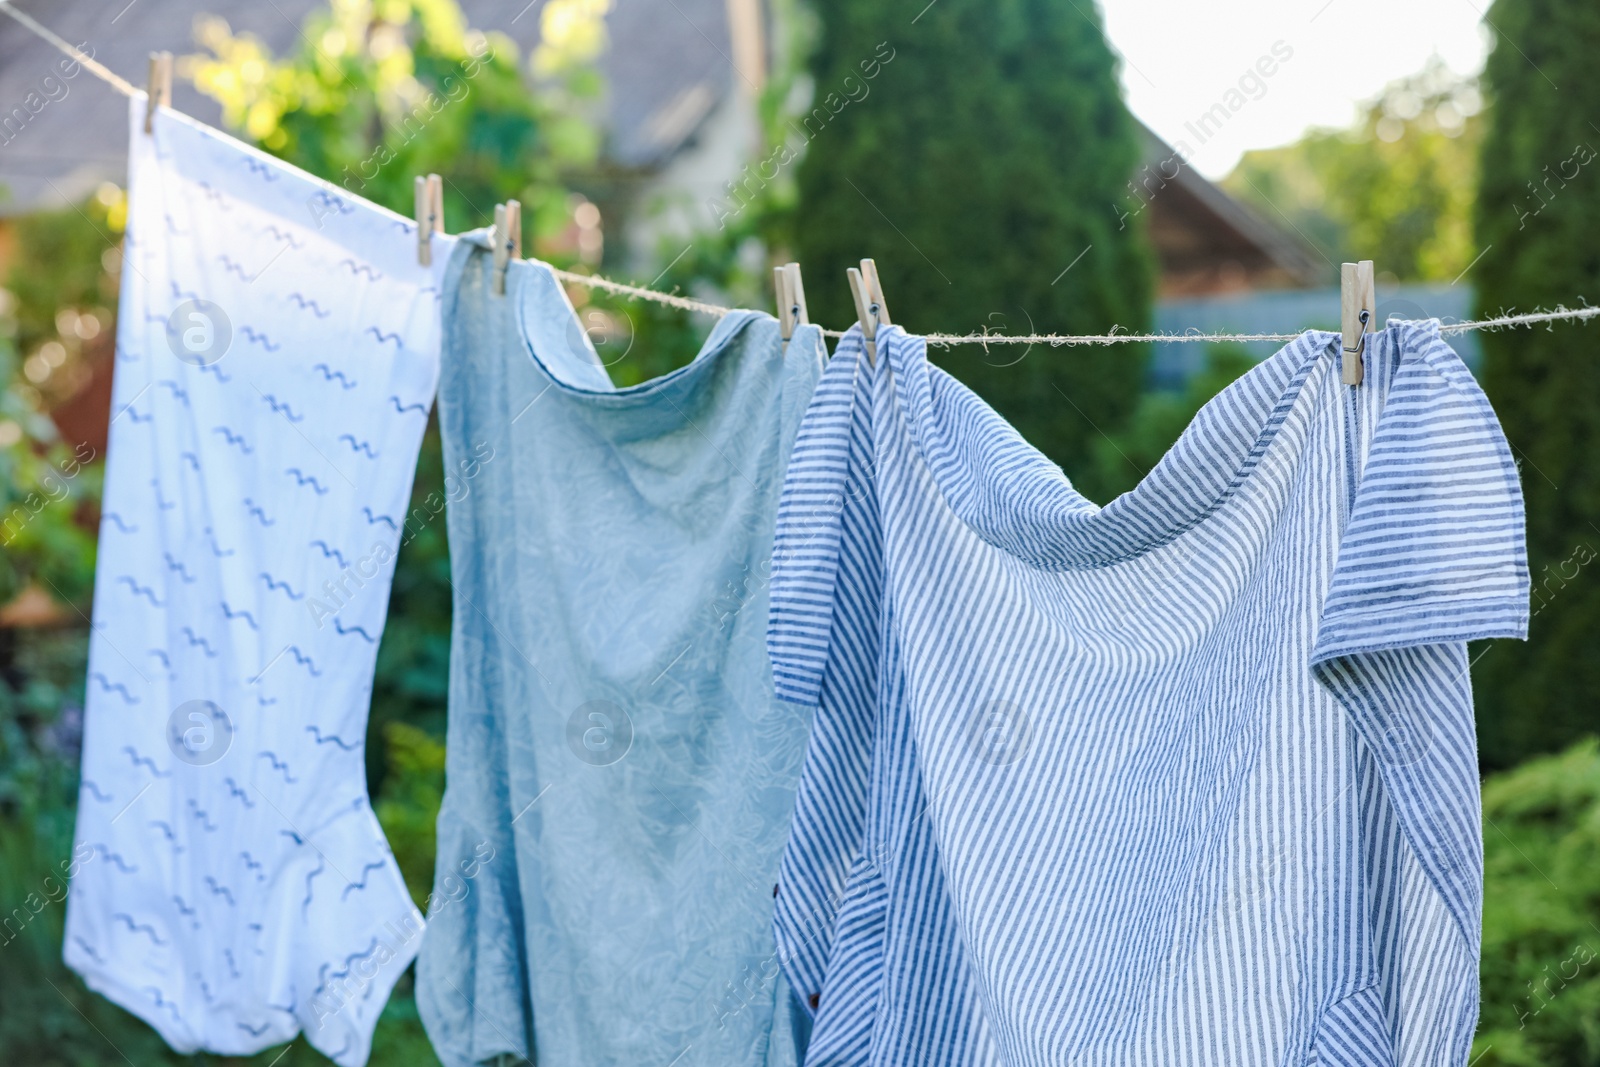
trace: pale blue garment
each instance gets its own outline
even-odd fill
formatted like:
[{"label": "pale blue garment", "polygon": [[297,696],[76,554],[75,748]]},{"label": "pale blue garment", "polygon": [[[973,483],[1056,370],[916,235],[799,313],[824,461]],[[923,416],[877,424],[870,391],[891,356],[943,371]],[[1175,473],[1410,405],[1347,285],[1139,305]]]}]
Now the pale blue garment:
[{"label": "pale blue garment", "polygon": [[492,293],[490,257],[477,238],[464,240],[445,277],[440,415],[447,473],[454,602],[447,789],[439,821],[437,878],[418,970],[418,1007],[441,1059],[451,1067],[521,1057],[548,1066],[785,1067],[798,1061],[796,1026],[806,1025],[779,973],[770,929],[774,887],[809,728],[809,712],[775,699],[764,642],[772,535],[785,465],[825,356],[820,331],[806,326],[784,347],[775,320],[750,311],[722,318],[693,364],[637,388],[614,389],[559,285],[542,263],[512,263],[504,296]]}]

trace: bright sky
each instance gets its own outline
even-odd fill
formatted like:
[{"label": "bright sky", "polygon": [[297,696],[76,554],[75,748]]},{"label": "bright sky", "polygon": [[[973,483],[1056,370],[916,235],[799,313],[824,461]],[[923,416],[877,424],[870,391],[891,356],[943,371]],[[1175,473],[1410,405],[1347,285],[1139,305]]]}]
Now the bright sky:
[{"label": "bright sky", "polygon": [[[1245,150],[1288,143],[1312,125],[1343,126],[1353,120],[1358,102],[1375,96],[1388,82],[1420,70],[1435,51],[1458,73],[1475,74],[1482,69],[1487,41],[1481,22],[1489,0],[1099,0],[1111,41],[1124,58],[1123,82],[1131,111],[1170,143],[1186,142],[1195,168],[1213,179],[1227,173]],[[1265,57],[1272,74],[1246,86],[1244,105],[1197,136],[1191,128]],[[1272,57],[1274,44],[1291,58],[1281,63]]]}]

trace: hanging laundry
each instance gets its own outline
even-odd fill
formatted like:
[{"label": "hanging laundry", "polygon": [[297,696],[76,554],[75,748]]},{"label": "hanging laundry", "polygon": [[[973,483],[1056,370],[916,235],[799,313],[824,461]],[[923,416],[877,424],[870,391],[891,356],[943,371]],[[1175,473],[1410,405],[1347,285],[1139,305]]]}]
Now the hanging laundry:
[{"label": "hanging laundry", "polygon": [[166,110],[145,134],[143,97],[131,100],[130,187],[109,450],[99,543],[77,842],[94,850],[71,883],[64,957],[92,988],[149,1022],[174,1049],[242,1056],[304,1036],[342,1067],[365,1062],[378,1012],[421,941],[422,923],[367,800],[363,751],[374,667],[417,456],[438,376],[437,269],[419,267],[412,223]]},{"label": "hanging laundry", "polygon": [[512,261],[502,296],[493,293],[491,253],[463,239],[445,281],[441,430],[449,468],[495,454],[449,507],[454,603],[446,793],[439,820],[436,892],[418,968],[418,1008],[441,1060],[452,1067],[512,1057],[552,1064],[746,1067],[794,1064],[803,1016],[779,976],[770,932],[773,889],[808,733],[809,715],[775,698],[765,649],[768,567],[783,469],[825,355],[818,327],[801,327],[785,347],[775,319],[748,311],[724,316],[693,363],[640,386],[615,390],[558,282],[541,263]]},{"label": "hanging laundry", "polygon": [[787,479],[775,554],[770,641],[778,693],[817,712],[774,920],[786,976],[816,1015],[807,1064],[967,1064],[1466,1063],[1476,1019],[1483,871],[1467,640],[1526,636],[1529,588],[1518,472],[1488,401],[1432,322],[1396,323],[1367,338],[1365,383],[1341,387],[1337,334],[1307,332],[1213,399],[1138,488],[1099,509],[973,394],[927,362],[924,344],[895,327],[879,331],[876,366],[865,361],[858,329],[843,341],[807,413]]}]

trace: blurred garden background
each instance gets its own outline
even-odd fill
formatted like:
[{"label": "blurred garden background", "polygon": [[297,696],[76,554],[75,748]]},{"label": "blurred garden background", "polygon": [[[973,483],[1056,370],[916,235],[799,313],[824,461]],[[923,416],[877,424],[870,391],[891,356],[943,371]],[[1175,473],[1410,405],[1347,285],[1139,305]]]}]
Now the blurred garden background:
[{"label": "blurred garden background", "polygon": [[[179,52],[177,106],[339,185],[410,216],[414,175],[441,173],[451,232],[487,225],[497,200],[524,203],[524,250],[564,267],[770,311],[772,265],[801,261],[812,320],[842,328],[855,319],[842,271],[862,255],[875,256],[894,318],[914,331],[1095,333],[1161,327],[1279,331],[1338,326],[1337,263],[1361,257],[1377,261],[1381,315],[1462,319],[1600,300],[1600,79],[1600,7],[1591,0],[1497,0],[1480,18],[1489,42],[1483,70],[1459,71],[1437,56],[1370,97],[1344,127],[1313,127],[1291,143],[1245,152],[1225,175],[1200,174],[1192,156],[1312,43],[1259,28],[1261,58],[1222,92],[1185,105],[1195,120],[1160,137],[1128,108],[1131,73],[1089,0],[857,0],[543,0],[459,5],[453,0],[317,0],[280,3],[18,3],[134,81],[150,48]],[[70,852],[125,200],[119,177],[126,103],[80,70],[60,96],[36,90],[59,56],[0,17],[0,712],[0,1063],[49,1065],[217,1063],[221,1057],[175,1055],[144,1025],[91,993],[61,964],[62,866]],[[1590,567],[1600,543],[1600,359],[1594,326],[1472,335],[1460,345],[1494,402],[1523,473],[1535,587],[1531,639],[1472,648],[1484,790],[1486,874],[1482,1017],[1473,1065],[1600,1066],[1600,579]],[[984,395],[1100,503],[1137,484],[1203,403],[1266,352],[1236,345],[955,349],[934,358]],[[366,759],[374,806],[420,906],[432,883],[434,821],[441,797],[451,589],[443,520],[425,502],[443,488],[438,436],[427,435],[374,686]],[[710,321],[572,286],[571,295],[618,384],[638,383],[693,358]],[[372,1063],[434,1064],[405,980],[384,1012]],[[327,1063],[300,1041],[240,1063]],[[468,55],[488,57],[460,95],[444,82]]]}]

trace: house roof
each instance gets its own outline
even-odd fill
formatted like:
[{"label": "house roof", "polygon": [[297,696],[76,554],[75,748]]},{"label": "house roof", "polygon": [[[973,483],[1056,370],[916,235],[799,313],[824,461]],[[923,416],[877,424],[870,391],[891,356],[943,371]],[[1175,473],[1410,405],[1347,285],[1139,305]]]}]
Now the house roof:
[{"label": "house roof", "polygon": [[1194,171],[1178,152],[1141,122],[1142,167],[1134,182],[1135,197],[1150,210],[1148,230],[1160,263],[1163,296],[1195,295],[1241,289],[1303,287],[1327,283],[1332,267],[1303,237],[1271,222]]},{"label": "house roof", "polygon": [[[611,44],[600,61],[606,84],[607,153],[610,161],[628,169],[648,171],[664,163],[689,142],[734,84],[728,0],[615,0],[606,24]],[[1161,266],[1163,295],[1182,295],[1245,288],[1306,286],[1324,279],[1326,263],[1296,235],[1261,217],[1192,170],[1161,138],[1141,124],[1149,229]],[[0,215],[78,202],[104,180],[123,182],[126,169],[125,103],[114,91],[82,74],[66,83],[67,94],[48,102],[13,135],[0,131]],[[201,13],[221,15],[236,32],[254,34],[278,55],[295,47],[304,17],[327,0],[12,0],[15,4],[138,85],[143,82],[150,51],[194,52],[192,25]],[[0,19],[0,124],[56,66],[61,55],[12,19]],[[461,0],[469,26],[509,34],[527,53],[537,41],[543,0]],[[176,108],[206,123],[220,122],[220,107],[180,80],[174,87]]]},{"label": "house roof", "polygon": [[[627,168],[649,168],[672,156],[693,134],[732,86],[727,0],[616,0],[606,22],[611,45],[600,61],[607,88],[606,115],[609,158]],[[191,32],[195,17],[207,13],[222,16],[236,32],[254,34],[277,55],[295,48],[302,20],[324,0],[11,0],[18,7],[135,84],[144,84],[150,51],[167,50],[179,55],[198,51]],[[78,202],[102,181],[124,181],[126,170],[125,103],[113,90],[82,74],[66,83],[66,95],[49,101],[0,146],[0,215]],[[58,52],[14,20],[0,16],[0,113],[20,104],[46,75],[57,74]],[[543,0],[461,0],[469,26],[506,32],[528,53],[537,41]],[[206,123],[220,124],[220,107],[180,80],[174,85],[175,108]]]}]

